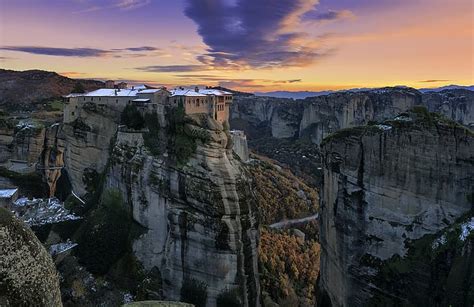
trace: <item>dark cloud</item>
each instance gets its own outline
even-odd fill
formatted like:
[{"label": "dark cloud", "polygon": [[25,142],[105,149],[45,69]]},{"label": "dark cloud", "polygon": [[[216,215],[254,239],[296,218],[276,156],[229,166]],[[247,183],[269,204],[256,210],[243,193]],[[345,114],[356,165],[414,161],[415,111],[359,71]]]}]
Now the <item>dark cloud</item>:
[{"label": "dark cloud", "polygon": [[294,79],[292,80],[288,80],[288,83],[298,83],[303,81],[300,79]]},{"label": "dark cloud", "polygon": [[197,58],[204,64],[216,67],[265,68],[291,66],[305,66],[311,64],[318,58],[327,55],[327,52],[318,48],[317,43],[307,33],[297,30],[301,25],[301,19],[304,14],[313,10],[318,0],[235,0],[233,5],[224,0],[188,0],[185,12],[198,26],[198,32],[202,37],[204,42],[209,48],[208,53]]},{"label": "dark cloud", "polygon": [[[144,56],[144,52],[156,52],[161,50],[159,48],[147,46],[116,49],[112,49],[108,50],[107,49],[85,48],[62,48],[39,46],[2,46],[0,50],[22,52],[39,55],[57,56],[68,57],[103,57],[107,56],[122,57],[131,57]],[[132,52],[137,52],[141,54],[139,54]]]},{"label": "dark cloud", "polygon": [[355,16],[351,11],[347,10],[342,10],[338,11],[330,10],[326,12],[322,13],[320,13],[316,10],[312,10],[303,15],[303,20],[308,21],[314,21],[318,22],[331,21],[348,18],[354,18]]},{"label": "dark cloud", "polygon": [[162,49],[158,48],[149,46],[144,46],[140,47],[134,47],[118,49],[114,49],[112,50],[123,51],[121,50],[126,51],[138,52],[151,51],[159,51]]},{"label": "dark cloud", "polygon": [[42,55],[56,56],[73,57],[98,57],[108,55],[110,51],[100,49],[88,48],[59,48],[51,47],[29,46],[6,46],[0,48],[2,50],[22,52],[33,54]]},{"label": "dark cloud", "polygon": [[430,83],[445,82],[449,82],[453,80],[436,79],[432,79],[428,80],[418,81],[421,83]]},{"label": "dark cloud", "polygon": [[201,71],[210,70],[209,66],[203,65],[154,65],[156,66],[151,66],[139,67],[135,69],[148,72],[156,72],[160,73],[165,72],[190,72]]}]

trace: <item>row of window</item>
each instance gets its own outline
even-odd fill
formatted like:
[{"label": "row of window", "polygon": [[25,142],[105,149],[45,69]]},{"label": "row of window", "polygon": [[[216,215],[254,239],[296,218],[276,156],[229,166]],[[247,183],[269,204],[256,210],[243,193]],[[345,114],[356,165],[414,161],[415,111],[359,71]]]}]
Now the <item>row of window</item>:
[{"label": "row of window", "polygon": [[224,105],[217,105],[217,111],[224,111],[225,107]]}]

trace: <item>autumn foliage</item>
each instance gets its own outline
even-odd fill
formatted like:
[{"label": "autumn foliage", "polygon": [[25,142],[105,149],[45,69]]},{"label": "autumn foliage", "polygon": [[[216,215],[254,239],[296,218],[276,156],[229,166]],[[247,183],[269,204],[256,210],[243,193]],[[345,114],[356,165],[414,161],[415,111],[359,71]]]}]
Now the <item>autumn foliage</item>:
[{"label": "autumn foliage", "polygon": [[267,292],[273,301],[277,303],[281,306],[314,306],[315,302],[315,293],[316,281],[319,274],[319,268],[320,246],[316,241],[311,240],[305,241],[301,238],[291,235],[287,232],[277,232],[263,228],[261,231],[261,239],[259,249],[259,257],[261,277],[261,284],[263,291]]}]

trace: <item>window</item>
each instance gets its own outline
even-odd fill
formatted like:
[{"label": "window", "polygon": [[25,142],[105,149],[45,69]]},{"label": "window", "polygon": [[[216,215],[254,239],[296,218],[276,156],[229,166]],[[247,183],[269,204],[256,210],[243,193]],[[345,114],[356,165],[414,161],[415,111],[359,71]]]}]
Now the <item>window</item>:
[{"label": "window", "polygon": [[83,101],[85,101],[85,97],[83,97]]},{"label": "window", "polygon": [[101,101],[101,98],[99,96],[98,100]]},{"label": "window", "polygon": [[116,103],[118,103],[118,99],[116,99]]},{"label": "window", "polygon": [[74,116],[75,114],[74,110],[72,113],[71,111],[71,115]]},{"label": "window", "polygon": [[91,100],[92,101],[95,99],[92,97]]}]

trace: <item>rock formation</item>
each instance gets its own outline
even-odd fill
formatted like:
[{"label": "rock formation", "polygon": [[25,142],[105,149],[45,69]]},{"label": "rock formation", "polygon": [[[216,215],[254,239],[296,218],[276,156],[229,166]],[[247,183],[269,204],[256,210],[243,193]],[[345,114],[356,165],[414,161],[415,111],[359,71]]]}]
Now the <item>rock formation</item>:
[{"label": "rock formation", "polygon": [[[472,176],[474,160],[474,134],[464,127],[418,107],[413,111],[381,124],[341,130],[326,138],[322,144],[324,176],[324,185],[321,202],[320,242],[322,247],[320,285],[322,289],[321,306],[330,301],[333,306],[404,305],[408,304],[445,305],[470,302],[470,306],[474,299],[472,295],[473,277],[472,270],[458,271],[461,267],[452,259],[462,259],[462,268],[472,266],[472,240],[461,241],[455,236],[453,240],[461,248],[454,248],[447,245],[438,255],[432,243],[440,231],[446,231],[473,209],[474,180]],[[447,290],[460,283],[464,285],[458,291],[456,300],[450,299]]]},{"label": "rock formation", "polygon": [[207,306],[215,306],[219,297],[229,292],[235,293],[235,300],[243,306],[259,306],[259,285],[257,259],[258,224],[254,199],[242,163],[233,158],[232,149],[228,147],[229,137],[223,130],[222,126],[210,118],[197,116],[192,123],[187,123],[185,129],[188,134],[202,137],[207,141],[198,141],[196,150],[185,164],[173,162],[174,156],[163,149],[162,154],[153,156],[145,148],[141,133],[119,132],[111,159],[110,169],[107,176],[106,187],[121,190],[132,207],[134,220],[147,229],[133,244],[134,254],[147,270],[158,269],[161,273],[163,284],[163,292],[166,299],[177,300],[182,299],[182,289],[188,284],[201,283],[207,296]]},{"label": "rock formation", "polygon": [[424,94],[414,89],[402,87],[358,91],[343,91],[321,96],[295,100],[269,97],[247,96],[236,96],[231,107],[231,128],[244,130],[250,140],[264,137],[285,138],[308,138],[314,143],[318,144],[328,135],[337,130],[366,124],[372,121],[380,121],[392,118],[401,112],[404,112],[416,105],[424,105],[432,112],[438,112],[463,125],[468,126],[474,124],[473,100],[474,92],[467,90],[447,90],[440,92],[429,92]]},{"label": "rock formation", "polygon": [[0,306],[62,306],[59,288],[59,281],[57,273],[52,260],[50,256],[37,238],[27,226],[18,220],[9,212],[0,207]]},{"label": "rock formation", "polygon": [[474,92],[466,89],[453,89],[449,90],[444,90],[440,92],[428,92],[423,94],[423,105],[427,107],[430,111],[439,113],[459,123],[469,127],[474,127]]}]

